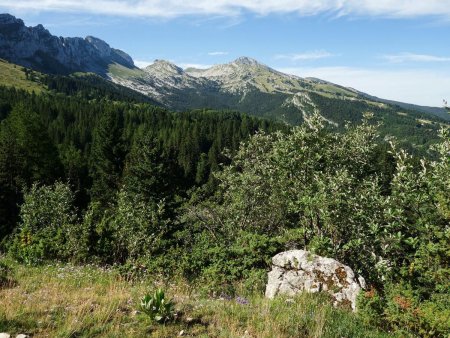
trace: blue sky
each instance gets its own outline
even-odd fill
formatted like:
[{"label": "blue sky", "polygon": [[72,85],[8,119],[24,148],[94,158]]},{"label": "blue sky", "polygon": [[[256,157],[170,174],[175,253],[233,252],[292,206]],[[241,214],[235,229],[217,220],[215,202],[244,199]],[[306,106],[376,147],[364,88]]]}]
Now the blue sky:
[{"label": "blue sky", "polygon": [[145,65],[158,58],[172,61],[183,67],[194,65],[201,67],[228,62],[240,56],[250,56],[278,70],[305,77],[312,76],[355,88],[380,97],[419,104],[437,106],[442,105],[442,99],[450,99],[450,0],[222,0],[155,0],[103,0],[99,1],[89,0],[0,0],[0,11],[10,13],[23,19],[27,25],[43,24],[51,33],[61,36],[80,36],[93,35],[106,41],[113,47],[122,49],[131,55],[138,65]]}]

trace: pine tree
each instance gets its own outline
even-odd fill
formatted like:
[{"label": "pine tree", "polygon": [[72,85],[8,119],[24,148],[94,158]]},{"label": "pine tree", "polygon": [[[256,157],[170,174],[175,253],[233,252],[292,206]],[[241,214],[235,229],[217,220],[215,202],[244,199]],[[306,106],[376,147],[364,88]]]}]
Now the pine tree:
[{"label": "pine tree", "polygon": [[151,135],[144,135],[137,139],[134,143],[128,156],[124,173],[124,188],[127,192],[140,195],[147,201],[155,201],[165,197],[169,188],[167,177],[168,171],[158,142]]},{"label": "pine tree", "polygon": [[37,114],[33,112],[23,104],[19,104],[13,110],[9,116],[1,123],[0,132],[0,224],[0,237],[11,231],[10,227],[14,222],[17,215],[17,204],[21,201],[22,191],[25,188],[31,186],[32,182],[50,183],[59,177],[61,167],[56,149],[49,137],[45,127]]},{"label": "pine tree", "polygon": [[123,112],[115,110],[107,110],[102,113],[93,134],[93,140],[92,149],[90,157],[90,175],[93,181],[92,187],[90,191],[92,201],[100,202],[104,207],[114,200],[115,194],[119,188],[125,154],[125,145],[122,137],[123,125]]}]

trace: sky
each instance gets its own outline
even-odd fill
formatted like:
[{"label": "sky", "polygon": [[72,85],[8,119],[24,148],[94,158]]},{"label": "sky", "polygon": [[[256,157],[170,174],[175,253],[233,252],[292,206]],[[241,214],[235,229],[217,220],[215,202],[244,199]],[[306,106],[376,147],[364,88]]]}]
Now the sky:
[{"label": "sky", "polygon": [[450,0],[99,0],[0,0],[0,12],[9,13],[23,19],[28,27],[42,24],[53,34],[59,36],[82,36],[93,35],[130,54],[138,66],[145,66],[157,59],[169,60],[184,68],[189,66],[204,67],[229,62],[241,56],[251,57],[279,71],[304,77],[314,77],[351,87],[382,98],[424,105],[441,106],[444,98],[450,101]]}]

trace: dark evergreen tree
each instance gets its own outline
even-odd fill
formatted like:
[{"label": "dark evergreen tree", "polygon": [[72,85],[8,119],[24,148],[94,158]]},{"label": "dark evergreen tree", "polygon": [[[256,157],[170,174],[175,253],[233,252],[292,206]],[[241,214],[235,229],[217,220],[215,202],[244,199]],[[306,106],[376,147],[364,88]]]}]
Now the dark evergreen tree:
[{"label": "dark evergreen tree", "polygon": [[152,136],[147,134],[135,140],[126,162],[124,173],[124,187],[129,193],[141,195],[147,201],[155,201],[167,197],[169,188],[169,182],[167,176],[170,172],[167,161],[163,158],[161,148],[158,142]]},{"label": "dark evergreen tree", "polygon": [[33,112],[23,104],[19,104],[13,110],[9,116],[1,123],[0,130],[0,224],[0,236],[3,236],[11,231],[12,226],[16,220],[18,203],[20,203],[23,189],[29,187],[33,182],[50,183],[59,177],[61,168],[56,149],[49,137],[45,127],[37,114]]},{"label": "dark evergreen tree", "polygon": [[90,158],[90,175],[93,181],[90,193],[92,201],[100,202],[104,207],[115,199],[115,194],[119,188],[125,154],[125,144],[122,136],[123,126],[123,112],[116,109],[104,111],[101,115],[93,134],[92,152]]}]

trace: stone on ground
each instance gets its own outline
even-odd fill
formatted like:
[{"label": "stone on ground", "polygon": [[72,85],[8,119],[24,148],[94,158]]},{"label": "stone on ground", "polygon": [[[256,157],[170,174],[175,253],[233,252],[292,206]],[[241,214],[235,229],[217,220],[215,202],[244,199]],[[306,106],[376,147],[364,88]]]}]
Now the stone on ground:
[{"label": "stone on ground", "polygon": [[356,309],[356,300],[359,292],[366,287],[363,277],[357,277],[351,268],[341,263],[334,259],[319,256],[304,250],[291,250],[277,254],[272,259],[272,270],[269,272],[265,295],[269,298],[272,298],[279,294],[291,296],[303,291],[312,293],[321,291],[329,293],[333,298],[333,302],[335,306],[351,307],[354,312]]}]

